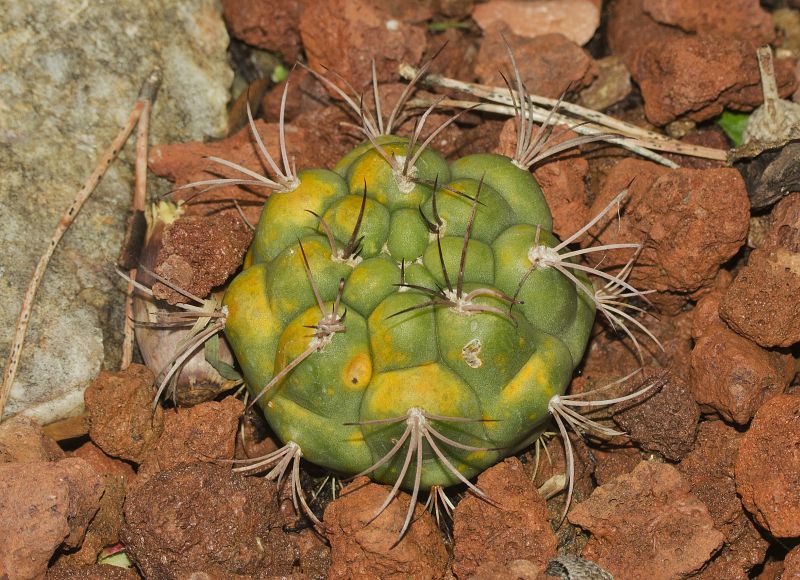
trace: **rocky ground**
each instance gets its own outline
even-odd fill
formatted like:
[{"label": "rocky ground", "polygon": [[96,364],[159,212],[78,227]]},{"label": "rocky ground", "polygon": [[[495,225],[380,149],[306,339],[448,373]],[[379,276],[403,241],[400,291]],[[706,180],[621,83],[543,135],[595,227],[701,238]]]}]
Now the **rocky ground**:
[{"label": "rocky ground", "polygon": [[[498,505],[489,504],[462,489],[447,491],[456,505],[453,516],[437,518],[418,507],[407,537],[394,546],[411,497],[401,494],[377,520],[365,526],[387,489],[361,478],[340,489],[313,466],[303,466],[303,483],[327,529],[322,535],[294,511],[288,490],[268,480],[232,471],[232,460],[259,456],[277,448],[262,420],[230,392],[204,391],[185,405],[152,408],[154,373],[138,363],[121,372],[101,371],[85,392],[87,436],[55,441],[33,419],[19,414],[0,423],[0,577],[17,578],[326,578],[608,578],[800,578],[800,185],[796,170],[778,165],[800,134],[774,135],[774,143],[729,163],[669,154],[677,168],[645,160],[617,146],[591,144],[534,168],[554,215],[556,235],[569,236],[627,186],[631,192],[622,212],[596,224],[590,233],[602,243],[641,242],[646,246],[630,278],[636,287],[652,289],[650,314],[641,317],[664,350],[639,331],[645,368],[626,388],[657,383],[653,396],[620,404],[597,418],[629,435],[608,440],[572,440],[577,460],[573,504],[562,522],[566,494],[557,492],[564,470],[563,443],[556,436],[481,473],[476,482]],[[500,86],[507,61],[501,32],[513,49],[530,92],[559,97],[691,143],[727,150],[737,145],[718,121],[723,112],[750,112],[763,101],[755,48],[768,42],[776,49],[775,76],[779,95],[799,102],[800,3],[745,0],[537,0],[533,2],[449,0],[409,3],[356,0],[270,2],[223,0],[222,11],[232,42],[228,57],[237,74],[224,139],[179,143],[214,131],[201,129],[159,133],[148,162],[152,173],[179,186],[211,176],[205,156],[216,155],[261,171],[245,122],[244,101],[249,97],[268,147],[275,152],[278,109],[283,88],[279,63],[305,62],[313,68],[332,67],[357,87],[365,85],[374,57],[382,94],[391,102],[401,90],[398,64],[415,63],[448,42],[433,66],[434,73]],[[263,199],[255,192],[226,187],[188,199],[183,216],[165,231],[154,265],[155,271],[202,298],[223,285],[239,268]],[[353,120],[308,73],[294,69],[286,109],[288,150],[300,167],[329,167],[361,138],[342,125]],[[587,355],[570,389],[581,393],[613,381],[641,365],[630,341],[598,318]],[[477,151],[508,151],[514,122],[495,115],[468,113],[434,140],[433,146],[450,158]],[[185,5],[184,22],[216,22],[191,17],[208,9],[204,2]],[[103,348],[84,344],[93,359],[90,376],[103,366]],[[49,401],[46,394],[29,400],[17,393],[14,411]],[[168,286],[156,284],[153,292],[170,303],[180,300]],[[114,559],[132,562],[132,569],[108,566]],[[609,252],[605,266],[628,259]],[[59,197],[46,212],[56,214],[63,202]]]}]

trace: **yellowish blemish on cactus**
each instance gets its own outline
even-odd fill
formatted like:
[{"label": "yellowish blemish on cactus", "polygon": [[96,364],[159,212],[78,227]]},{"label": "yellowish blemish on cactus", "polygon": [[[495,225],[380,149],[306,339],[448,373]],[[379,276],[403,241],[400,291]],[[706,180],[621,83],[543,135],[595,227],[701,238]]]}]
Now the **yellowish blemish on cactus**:
[{"label": "yellowish blemish on cactus", "polygon": [[349,363],[344,368],[341,377],[342,383],[349,388],[358,390],[362,390],[366,388],[372,377],[372,361],[370,355],[366,353],[359,353],[350,359]]}]

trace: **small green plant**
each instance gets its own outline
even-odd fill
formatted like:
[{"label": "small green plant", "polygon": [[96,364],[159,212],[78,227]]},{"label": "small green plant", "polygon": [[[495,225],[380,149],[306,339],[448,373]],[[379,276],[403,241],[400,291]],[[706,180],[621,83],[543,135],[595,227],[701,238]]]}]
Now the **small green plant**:
[{"label": "small green plant", "polygon": [[[615,275],[580,261],[606,249],[639,249],[637,243],[572,248],[599,219],[621,203],[624,191],[582,229],[562,242],[553,235],[551,213],[530,168],[548,156],[599,137],[583,137],[548,147],[552,122],[537,129],[527,113],[528,100],[522,80],[516,75],[517,143],[514,157],[477,153],[449,163],[429,145],[454,116],[422,140],[423,127],[433,108],[424,111],[409,138],[396,135],[397,121],[414,83],[427,72],[426,65],[384,120],[373,69],[374,113],[366,110],[359,98],[320,76],[359,115],[366,140],[344,156],[333,169],[294,169],[284,144],[283,121],[288,83],[281,102],[280,159],[269,154],[251,121],[253,136],[269,172],[264,176],[219,158],[213,160],[242,174],[241,178],[211,180],[186,187],[212,187],[231,183],[270,189],[243,271],[231,283],[224,297],[226,336],[243,371],[251,398],[286,446],[239,469],[249,471],[271,468],[269,476],[279,478],[289,472],[295,505],[318,523],[300,487],[299,466],[301,457],[344,477],[364,474],[393,487],[373,519],[383,511],[401,488],[412,492],[412,501],[401,534],[408,528],[420,490],[430,490],[429,503],[452,509],[442,488],[461,483],[483,498],[487,496],[469,480],[496,462],[538,440],[553,416],[570,452],[565,424],[587,431],[605,429],[582,416],[576,409],[617,401],[589,401],[564,394],[585,349],[598,308],[616,325],[641,324],[627,313],[625,299],[642,295],[626,281],[629,268]],[[604,286],[597,291],[590,278],[598,278]],[[568,476],[571,496],[572,456]]]}]

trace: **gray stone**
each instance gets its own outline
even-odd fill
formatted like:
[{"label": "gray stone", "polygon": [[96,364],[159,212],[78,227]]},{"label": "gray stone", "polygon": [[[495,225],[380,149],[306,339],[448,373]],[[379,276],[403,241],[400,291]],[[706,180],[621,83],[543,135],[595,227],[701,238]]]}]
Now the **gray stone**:
[{"label": "gray stone", "polygon": [[[194,140],[225,133],[227,104],[233,75],[225,60],[228,40],[218,0],[127,0],[99,2],[91,0],[32,0],[4,3],[0,27],[0,232],[0,360],[6,359],[22,297],[34,267],[49,240],[59,218],[127,118],[142,82],[155,65],[163,68],[163,81],[151,121],[151,143]],[[39,290],[26,343],[6,414],[24,412],[44,424],[82,412],[84,389],[101,368],[117,370],[120,358],[123,292],[113,268],[131,201],[133,138],[59,245]]]}]

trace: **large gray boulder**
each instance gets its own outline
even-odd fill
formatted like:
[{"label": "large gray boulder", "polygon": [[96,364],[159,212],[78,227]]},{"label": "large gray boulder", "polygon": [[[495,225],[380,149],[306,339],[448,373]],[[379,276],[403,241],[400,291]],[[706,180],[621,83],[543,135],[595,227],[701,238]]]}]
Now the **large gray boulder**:
[{"label": "large gray boulder", "polygon": [[[85,0],[33,0],[5,3],[0,24],[0,230],[0,361],[7,358],[20,303],[30,276],[61,215],[127,118],[143,79],[156,65],[163,69],[163,81],[151,121],[151,143],[193,140],[222,135],[226,128],[226,106],[233,77],[225,56],[228,40],[218,0],[117,0],[108,3]],[[56,251],[38,294],[18,373],[5,414],[24,412],[43,424],[81,413],[84,389],[101,368],[116,370],[120,361],[123,319],[123,293],[113,268],[131,203],[133,138],[118,162],[112,167]]]}]

